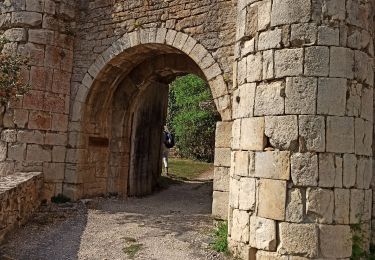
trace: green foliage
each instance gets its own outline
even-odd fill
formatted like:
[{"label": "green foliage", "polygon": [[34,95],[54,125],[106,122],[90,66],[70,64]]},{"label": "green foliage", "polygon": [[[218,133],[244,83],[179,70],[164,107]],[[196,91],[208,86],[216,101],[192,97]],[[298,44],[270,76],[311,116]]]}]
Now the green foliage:
[{"label": "green foliage", "polygon": [[141,249],[143,245],[144,244],[134,244],[127,246],[123,248],[123,252],[131,259],[133,259],[136,255]]},{"label": "green foliage", "polygon": [[215,129],[216,123],[219,119],[219,115],[217,112],[208,87],[204,80],[194,75],[188,75],[186,76],[177,78],[170,86],[169,104],[168,108],[167,125],[170,131],[175,135],[177,151],[182,157],[206,161],[213,161],[215,137]]},{"label": "green foliage", "polygon": [[71,202],[71,199],[67,197],[62,194],[58,194],[58,195],[51,198],[51,201],[52,203],[61,204],[69,202]]},{"label": "green foliage", "polygon": [[228,248],[228,243],[227,239],[228,233],[228,226],[227,222],[219,222],[213,234],[214,241],[211,243],[212,249],[218,252],[222,252],[227,254],[229,253]]},{"label": "green foliage", "polygon": [[352,237],[352,255],[350,259],[353,260],[363,260],[361,259],[375,260],[375,249],[374,245],[370,245],[370,252],[367,252],[367,250],[365,247],[366,242],[365,233],[363,229],[361,224],[353,224],[351,225]]},{"label": "green foliage", "polygon": [[[5,106],[10,100],[15,99],[20,95],[22,95],[28,92],[30,88],[30,86],[22,81],[22,77],[21,74],[24,69],[29,69],[28,62],[28,58],[13,54],[0,53],[0,106],[1,105]],[[4,38],[0,36],[0,52],[2,51],[4,47],[7,42]]]}]

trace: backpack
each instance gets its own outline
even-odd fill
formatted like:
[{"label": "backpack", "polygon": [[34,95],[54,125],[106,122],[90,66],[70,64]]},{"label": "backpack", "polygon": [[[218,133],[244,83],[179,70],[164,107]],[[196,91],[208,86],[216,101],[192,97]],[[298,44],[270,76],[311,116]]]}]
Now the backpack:
[{"label": "backpack", "polygon": [[174,137],[171,133],[167,132],[164,132],[164,142],[165,146],[169,149],[174,147],[175,146],[175,142]]}]

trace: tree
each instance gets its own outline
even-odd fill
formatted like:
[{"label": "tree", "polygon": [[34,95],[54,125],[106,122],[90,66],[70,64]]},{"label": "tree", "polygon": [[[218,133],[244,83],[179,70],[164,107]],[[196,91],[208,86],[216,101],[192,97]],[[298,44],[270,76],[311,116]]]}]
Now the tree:
[{"label": "tree", "polygon": [[4,45],[8,42],[2,37],[0,37],[0,105],[6,107],[9,101],[16,98],[20,95],[27,93],[30,87],[29,85],[23,82],[21,74],[23,69],[29,69],[28,62],[28,58],[15,54],[8,54],[2,52]]},{"label": "tree", "polygon": [[175,135],[177,151],[182,157],[206,161],[213,161],[215,142],[215,129],[216,123],[220,118],[216,110],[215,105],[212,99],[210,91],[205,81],[197,76],[191,74],[183,77],[178,77],[175,81],[171,83],[170,88],[167,121],[168,129]]}]

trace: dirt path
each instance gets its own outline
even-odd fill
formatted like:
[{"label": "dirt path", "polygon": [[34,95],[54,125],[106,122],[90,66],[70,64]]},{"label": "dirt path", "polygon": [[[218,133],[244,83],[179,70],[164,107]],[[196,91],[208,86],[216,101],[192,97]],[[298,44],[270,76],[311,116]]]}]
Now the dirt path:
[{"label": "dirt path", "polygon": [[41,260],[86,259],[95,260],[136,259],[185,260],[214,259],[225,259],[224,257],[208,249],[212,227],[211,210],[212,183],[207,181],[196,181],[172,185],[167,189],[152,196],[141,198],[132,198],[124,202],[116,198],[98,199],[85,203],[68,204],[64,206],[53,206],[49,208],[42,208],[36,215],[34,219],[23,228],[13,233],[7,243],[0,248],[0,259]]}]

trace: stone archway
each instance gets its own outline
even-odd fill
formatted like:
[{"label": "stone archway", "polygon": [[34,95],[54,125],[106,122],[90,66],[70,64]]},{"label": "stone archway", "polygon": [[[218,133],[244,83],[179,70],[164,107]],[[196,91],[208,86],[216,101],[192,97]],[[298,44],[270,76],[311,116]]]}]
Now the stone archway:
[{"label": "stone archway", "polygon": [[[168,84],[176,76],[191,73],[197,74],[207,81],[217,108],[223,120],[229,122],[231,118],[231,101],[228,88],[220,68],[210,53],[194,39],[186,34],[172,30],[160,28],[158,29],[143,29],[126,34],[100,55],[91,66],[83,79],[71,104],[69,142],[71,149],[68,150],[64,184],[64,194],[75,199],[105,193],[116,193],[124,195],[142,195],[150,193],[160,169],[159,148],[150,154],[146,147],[160,147],[160,133],[165,112]],[[218,142],[218,157],[215,165],[230,168],[230,140]],[[216,206],[226,204],[226,196],[219,196],[224,203],[216,202]],[[221,127],[218,128],[230,131],[230,127]],[[131,172],[142,167],[137,174]],[[147,131],[133,131],[136,129],[147,129]],[[222,136],[227,139],[227,133]],[[133,154],[137,154],[135,159]]]}]

